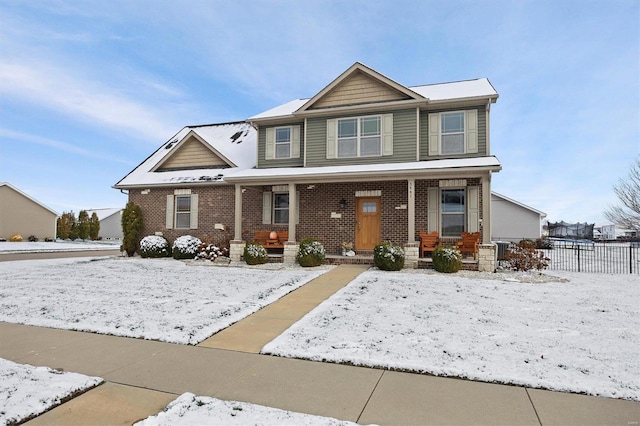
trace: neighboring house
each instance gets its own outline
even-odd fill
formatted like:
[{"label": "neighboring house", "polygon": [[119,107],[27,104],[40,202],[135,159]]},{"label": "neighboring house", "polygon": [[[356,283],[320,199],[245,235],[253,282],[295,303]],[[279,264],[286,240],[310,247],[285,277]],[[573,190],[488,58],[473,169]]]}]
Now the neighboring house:
[{"label": "neighboring house", "polygon": [[543,212],[521,203],[498,193],[492,191],[491,198],[492,241],[504,241],[517,242],[523,239],[538,239],[541,237],[542,225],[542,221],[547,215]]},{"label": "neighboring house", "polygon": [[122,239],[122,230],[121,219],[123,208],[108,208],[106,209],[100,209],[86,210],[90,218],[94,212],[97,216],[100,224],[99,238],[111,240],[112,239]]},{"label": "neighboring house", "polygon": [[[256,145],[242,154],[246,161],[241,165],[223,151],[225,147],[237,145],[228,143],[228,135],[207,139],[197,127],[184,128],[168,145],[159,150],[114,187],[129,190],[129,199],[142,206],[147,233],[159,231],[173,238],[179,234],[192,233],[207,236],[218,224],[233,232],[232,256],[237,256],[245,241],[253,239],[257,230],[288,231],[289,240],[285,248],[285,261],[295,255],[296,243],[306,237],[315,237],[323,243],[328,253],[339,254],[342,241],[354,242],[356,252],[370,253],[378,241],[387,240],[405,246],[413,267],[417,261],[419,231],[438,231],[444,241],[457,241],[463,231],[481,232],[483,244],[491,242],[491,174],[501,170],[500,162],[490,152],[489,121],[490,105],[497,100],[498,94],[487,79],[411,87],[404,86],[360,63],[355,63],[312,98],[295,100],[234,124],[258,140]],[[209,163],[203,164],[202,179],[197,179],[198,171],[183,161],[178,149],[187,139],[226,159],[216,178]],[[164,164],[174,160],[178,168],[163,170]],[[163,203],[160,196],[149,197],[156,192],[167,198]],[[159,215],[167,216],[161,227]]]},{"label": "neighboring house", "polygon": [[31,236],[43,240],[48,238],[54,240],[56,236],[56,221],[59,214],[8,183],[0,183],[0,237],[8,240],[12,235],[17,233],[21,235],[25,241]]}]

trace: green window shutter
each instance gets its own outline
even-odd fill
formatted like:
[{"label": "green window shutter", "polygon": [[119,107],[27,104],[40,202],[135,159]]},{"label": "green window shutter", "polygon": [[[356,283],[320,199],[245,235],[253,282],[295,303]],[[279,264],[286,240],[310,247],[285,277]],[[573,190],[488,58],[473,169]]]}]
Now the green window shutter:
[{"label": "green window shutter", "polygon": [[326,159],[332,159],[336,158],[337,154],[337,119],[328,119],[327,122],[327,132]]},{"label": "green window shutter", "polygon": [[475,232],[479,231],[479,187],[477,186],[467,187],[467,232]]},{"label": "green window shutter", "polygon": [[300,158],[300,126],[298,125],[296,126],[292,126],[291,129],[291,158]]},{"label": "green window shutter", "polygon": [[167,195],[166,210],[166,228],[169,229],[173,229],[174,209],[174,194],[169,194],[171,195]]},{"label": "green window shutter", "polygon": [[198,194],[192,194],[191,197],[191,204],[190,209],[191,207],[190,216],[190,229],[197,229],[198,227]]},{"label": "green window shutter", "polygon": [[272,214],[272,192],[268,191],[263,192],[263,215],[262,224],[271,224],[272,220],[271,216]]},{"label": "green window shutter", "polygon": [[266,137],[265,156],[265,160],[271,160],[275,158],[275,128],[266,128]]},{"label": "green window shutter", "polygon": [[466,152],[469,153],[478,153],[478,145],[477,136],[478,138],[477,110],[466,110],[465,117],[465,130]]},{"label": "green window shutter", "polygon": [[393,155],[393,114],[384,114],[381,118],[382,130],[382,150],[383,156],[388,156]]},{"label": "green window shutter", "polygon": [[440,151],[440,137],[439,133],[440,125],[440,114],[436,113],[430,113],[428,117],[429,142],[428,155],[431,156],[439,155]]},{"label": "green window shutter", "polygon": [[428,188],[427,209],[428,217],[428,232],[439,232],[439,219],[440,193],[439,188]]}]

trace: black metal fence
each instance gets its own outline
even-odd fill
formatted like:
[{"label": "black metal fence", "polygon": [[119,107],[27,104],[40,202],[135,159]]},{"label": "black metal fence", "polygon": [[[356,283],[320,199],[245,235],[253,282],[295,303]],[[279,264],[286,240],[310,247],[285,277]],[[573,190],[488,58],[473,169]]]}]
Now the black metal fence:
[{"label": "black metal fence", "polygon": [[549,270],[619,274],[640,274],[640,243],[597,243],[588,241],[554,240],[552,249],[542,250],[549,259]]}]

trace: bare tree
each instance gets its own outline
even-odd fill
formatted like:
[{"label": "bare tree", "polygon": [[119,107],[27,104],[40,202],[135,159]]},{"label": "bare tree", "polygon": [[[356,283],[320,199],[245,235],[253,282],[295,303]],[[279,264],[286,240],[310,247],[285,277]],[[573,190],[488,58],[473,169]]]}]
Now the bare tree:
[{"label": "bare tree", "polygon": [[621,204],[610,207],[604,212],[605,217],[620,227],[631,230],[640,231],[640,157],[638,157],[632,165],[629,174],[626,178],[620,178],[618,184],[614,186],[614,190]]}]

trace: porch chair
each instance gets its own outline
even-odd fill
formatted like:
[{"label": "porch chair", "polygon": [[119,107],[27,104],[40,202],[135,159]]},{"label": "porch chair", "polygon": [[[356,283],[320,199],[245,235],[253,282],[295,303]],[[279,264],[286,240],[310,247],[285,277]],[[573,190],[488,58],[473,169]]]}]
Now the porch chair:
[{"label": "porch chair", "polygon": [[456,244],[457,247],[462,254],[473,254],[474,260],[477,260],[478,246],[481,235],[480,232],[469,233],[467,232],[462,232],[461,236],[463,241],[458,241]]},{"label": "porch chair", "polygon": [[420,243],[420,257],[425,257],[425,253],[432,253],[436,248],[436,247],[440,245],[439,238],[439,233],[436,231],[429,233],[422,231],[419,233],[421,242]]}]

